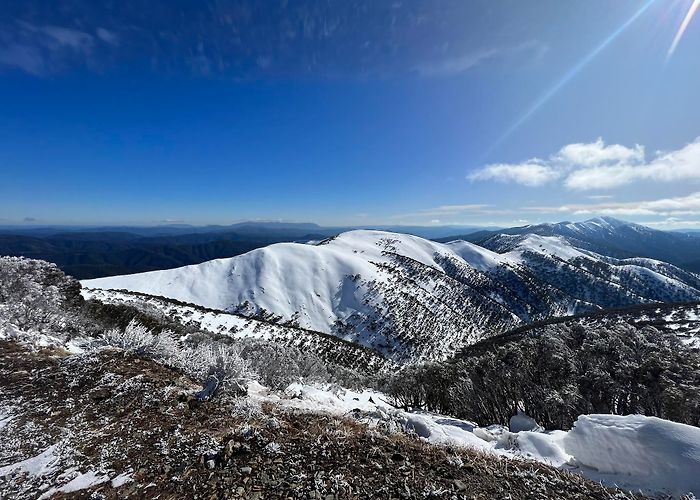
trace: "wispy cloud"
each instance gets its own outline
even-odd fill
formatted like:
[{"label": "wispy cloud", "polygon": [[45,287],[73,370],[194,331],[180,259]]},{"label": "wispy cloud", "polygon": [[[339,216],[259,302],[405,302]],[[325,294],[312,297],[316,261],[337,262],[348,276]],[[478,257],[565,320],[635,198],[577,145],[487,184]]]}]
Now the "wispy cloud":
[{"label": "wispy cloud", "polygon": [[[112,65],[126,64],[170,74],[185,73],[206,77],[228,76],[238,79],[280,78],[371,79],[410,75],[441,77],[459,74],[491,62],[526,64],[541,57],[548,49],[543,43],[502,29],[504,20],[499,9],[490,9],[477,19],[474,14],[482,9],[469,2],[441,2],[437,5],[405,2],[361,2],[361,8],[354,2],[319,2],[312,0],[265,2],[255,0],[180,2],[157,0],[140,4],[138,9],[95,2],[71,2],[52,7],[36,0],[27,0],[12,7],[0,21],[0,65],[40,76],[49,75],[79,67],[102,71]],[[487,29],[495,34],[485,43],[480,31]]]},{"label": "wispy cloud", "polygon": [[463,204],[461,205],[443,205],[427,209],[418,210],[414,212],[406,213],[392,216],[391,219],[417,219],[428,220],[432,223],[457,216],[464,215],[473,216],[496,215],[500,216],[514,214],[513,210],[493,207],[495,206],[488,204]]},{"label": "wispy cloud", "polygon": [[684,219],[673,217],[669,217],[665,219],[658,221],[645,221],[641,223],[647,226],[654,227],[658,227],[663,229],[676,228],[693,228],[700,227],[700,219]]},{"label": "wispy cloud", "polygon": [[545,160],[536,158],[513,164],[494,164],[488,165],[468,175],[470,181],[486,181],[511,182],[531,187],[535,187],[561,180],[564,186],[573,190],[600,190],[609,189],[641,181],[670,182],[700,178],[700,137],[694,141],[675,151],[656,153],[652,159],[647,160],[644,147],[640,145],[629,147],[617,144],[606,145],[602,139],[589,143],[578,143],[565,146]]},{"label": "wispy cloud", "polygon": [[484,204],[465,204],[463,205],[443,205],[428,209],[419,210],[414,212],[393,216],[393,218],[425,217],[436,217],[460,214],[466,212],[476,212],[481,213],[492,205]]},{"label": "wispy cloud", "polygon": [[17,21],[3,27],[3,32],[0,38],[0,65],[20,70],[35,76],[46,76],[57,72],[72,64],[90,65],[97,61],[95,50],[98,45],[117,46],[118,38],[116,34],[104,28],[98,28],[94,34],[85,31],[64,26],[52,25],[37,25],[23,21]]},{"label": "wispy cloud", "polygon": [[616,202],[581,204],[567,204],[555,206],[532,206],[524,207],[520,210],[530,212],[547,214],[568,213],[579,215],[597,214],[627,216],[641,216],[639,215],[673,217],[695,215],[700,215],[700,192],[696,192],[686,196],[627,202]]},{"label": "wispy cloud", "polygon": [[540,59],[548,50],[548,46],[541,42],[533,40],[512,46],[483,48],[479,50],[468,52],[464,54],[447,56],[440,59],[419,64],[415,67],[415,71],[419,74],[426,77],[436,77],[451,76],[463,73],[485,63],[498,59],[504,59],[516,56],[522,59],[524,57],[534,60]]}]

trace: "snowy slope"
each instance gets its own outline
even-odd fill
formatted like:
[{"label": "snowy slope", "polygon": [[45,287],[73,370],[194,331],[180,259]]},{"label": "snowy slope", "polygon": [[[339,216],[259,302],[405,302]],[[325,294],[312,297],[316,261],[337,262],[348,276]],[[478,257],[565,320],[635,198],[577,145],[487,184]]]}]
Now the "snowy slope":
[{"label": "snowy slope", "polygon": [[609,217],[598,217],[586,221],[537,224],[500,230],[492,232],[482,232],[471,235],[465,235],[465,239],[500,253],[504,242],[503,236],[519,236],[532,235],[561,237],[577,248],[582,249],[617,258],[647,257],[670,263],[692,272],[700,272],[700,238],[686,234],[662,231]]},{"label": "snowy slope", "polygon": [[635,415],[624,416],[604,414],[580,415],[571,430],[509,432],[507,428],[496,425],[481,427],[476,423],[436,414],[402,411],[389,404],[385,395],[369,390],[358,392],[336,388],[295,384],[287,389],[286,393],[291,399],[279,398],[258,385],[251,388],[252,397],[271,401],[299,409],[325,412],[338,415],[359,414],[361,419],[372,425],[394,422],[404,429],[414,432],[421,438],[431,443],[476,449],[493,455],[534,460],[579,474],[594,481],[652,495],[681,497],[686,494],[700,495],[700,428],[654,417]]},{"label": "snowy slope", "polygon": [[463,345],[534,320],[609,307],[659,301],[700,300],[700,278],[667,264],[647,259],[617,260],[574,247],[562,237],[511,236],[500,254],[461,240],[442,244],[413,236],[377,231],[350,231],[315,245],[288,243],[276,244],[235,257],[182,268],[82,281],[85,288],[121,289],[171,298],[215,309],[296,324],[304,328],[327,333],[371,347],[400,362],[445,358]]}]

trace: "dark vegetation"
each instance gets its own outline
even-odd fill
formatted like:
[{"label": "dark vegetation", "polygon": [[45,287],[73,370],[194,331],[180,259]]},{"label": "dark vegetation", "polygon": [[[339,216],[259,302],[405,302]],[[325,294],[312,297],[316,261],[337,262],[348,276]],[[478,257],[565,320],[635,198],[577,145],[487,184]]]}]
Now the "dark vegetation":
[{"label": "dark vegetation", "polygon": [[209,260],[234,256],[275,243],[303,239],[321,239],[324,235],[294,232],[270,231],[266,234],[259,232],[251,234],[227,231],[161,236],[141,236],[137,234],[120,232],[96,232],[84,233],[74,232],[42,236],[32,235],[0,234],[0,255],[21,256],[54,262],[66,273],[79,279],[85,279],[150,271],[201,263]]},{"label": "dark vegetation", "polygon": [[[66,273],[79,279],[87,279],[165,269],[200,263],[213,259],[230,257],[278,242],[320,240],[354,228],[346,227],[322,227],[315,224],[304,223],[245,222],[226,226],[206,226],[170,225],[150,227],[106,227],[102,228],[38,227],[0,227],[0,255],[21,256],[53,262]],[[391,226],[381,229],[421,235],[425,237],[435,237],[449,234],[450,228],[409,227]]]},{"label": "dark vegetation", "polygon": [[387,391],[399,405],[425,409],[481,422],[507,424],[510,417],[521,410],[549,429],[566,429],[571,427],[578,415],[591,413],[640,414],[659,417],[696,426],[700,425],[700,353],[683,345],[674,334],[661,331],[651,326],[637,326],[625,323],[589,325],[563,323],[529,330],[526,335],[508,337],[499,342],[488,341],[487,349],[470,348],[451,361],[409,367],[389,381]]}]

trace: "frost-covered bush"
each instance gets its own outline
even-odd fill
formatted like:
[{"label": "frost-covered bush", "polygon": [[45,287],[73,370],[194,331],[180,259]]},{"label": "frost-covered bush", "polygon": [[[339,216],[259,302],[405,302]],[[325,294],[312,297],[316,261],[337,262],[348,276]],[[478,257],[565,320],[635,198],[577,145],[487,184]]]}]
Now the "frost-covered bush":
[{"label": "frost-covered bush", "polygon": [[80,284],[75,280],[66,276],[53,264],[47,262],[19,257],[0,257],[0,317],[4,322],[13,324],[26,331],[50,331],[55,334],[72,334],[80,328],[81,317],[74,312],[82,302],[80,295]]},{"label": "frost-covered bush", "polygon": [[245,382],[252,376],[248,362],[241,357],[240,352],[237,346],[212,342],[208,342],[195,347],[184,349],[176,362],[180,363],[185,371],[193,374],[195,378],[202,381],[204,388],[198,395],[199,399],[207,400],[217,395],[222,394],[238,395],[245,394],[246,390]]},{"label": "frost-covered bush", "polygon": [[155,334],[142,325],[133,320],[123,330],[113,329],[105,332],[100,339],[104,344],[122,349],[127,353],[151,358],[177,369],[202,383],[203,389],[198,395],[199,399],[208,400],[217,395],[245,393],[245,381],[253,376],[248,362],[241,357],[238,346],[216,342],[202,335],[196,344],[180,344],[171,331],[165,330]]},{"label": "frost-covered bush", "polygon": [[312,353],[303,353],[294,347],[272,342],[250,340],[242,342],[241,354],[250,364],[251,368],[257,373],[260,382],[268,387],[280,390],[285,388],[294,382],[323,382],[330,381],[331,377],[324,362]]},{"label": "frost-covered bush", "polygon": [[156,343],[156,338],[147,328],[133,320],[123,330],[117,329],[113,329],[106,332],[102,335],[102,339],[107,345],[121,349],[126,353],[131,353],[139,355],[152,354]]}]

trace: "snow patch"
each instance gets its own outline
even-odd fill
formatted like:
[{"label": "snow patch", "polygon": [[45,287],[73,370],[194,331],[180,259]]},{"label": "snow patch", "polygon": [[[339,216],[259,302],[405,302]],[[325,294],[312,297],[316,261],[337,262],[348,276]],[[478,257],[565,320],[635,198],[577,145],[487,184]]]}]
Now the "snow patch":
[{"label": "snow patch", "polygon": [[578,418],[574,427],[563,440],[565,450],[581,465],[594,469],[603,475],[621,476],[625,482],[649,489],[659,489],[675,494],[692,493],[700,497],[700,428],[656,418],[636,415],[625,416],[605,415],[583,415]]},{"label": "snow patch", "polygon": [[57,470],[59,458],[56,453],[57,445],[53,445],[48,448],[38,455],[19,462],[2,467],[0,467],[0,477],[18,473],[26,473],[33,476],[43,476],[51,473]]}]

